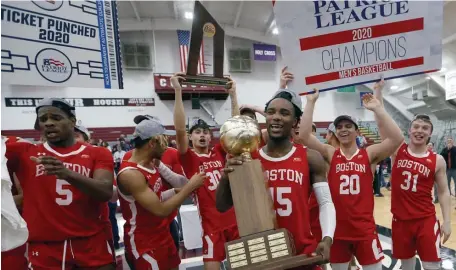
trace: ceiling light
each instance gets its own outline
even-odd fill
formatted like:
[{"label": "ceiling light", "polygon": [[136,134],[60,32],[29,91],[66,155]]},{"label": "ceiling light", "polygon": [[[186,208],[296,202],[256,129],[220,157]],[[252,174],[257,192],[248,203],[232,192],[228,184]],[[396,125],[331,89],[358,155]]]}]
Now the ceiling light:
[{"label": "ceiling light", "polygon": [[392,90],[397,90],[399,87],[400,86],[394,85],[389,88]]},{"label": "ceiling light", "polygon": [[426,77],[426,80],[431,80],[431,77]]},{"label": "ceiling light", "polygon": [[193,19],[193,13],[191,12],[186,11],[184,15],[185,19],[191,19],[189,20]]},{"label": "ceiling light", "polygon": [[278,28],[277,27],[273,28],[272,33],[272,34],[277,35],[279,32]]}]

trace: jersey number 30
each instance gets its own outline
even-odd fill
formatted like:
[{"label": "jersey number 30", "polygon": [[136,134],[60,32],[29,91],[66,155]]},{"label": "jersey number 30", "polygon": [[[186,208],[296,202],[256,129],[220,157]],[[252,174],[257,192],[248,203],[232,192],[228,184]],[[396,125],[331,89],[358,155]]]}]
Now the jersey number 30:
[{"label": "jersey number 30", "polygon": [[57,179],[56,184],[56,193],[62,197],[60,197],[56,198],[56,203],[63,206],[70,205],[73,199],[73,194],[71,190],[65,187],[67,187],[71,185],[66,181],[61,179]]},{"label": "jersey number 30", "polygon": [[341,183],[340,184],[340,194],[343,195],[356,195],[360,193],[360,180],[359,175],[349,175],[351,176],[345,175],[341,175],[340,178]]}]

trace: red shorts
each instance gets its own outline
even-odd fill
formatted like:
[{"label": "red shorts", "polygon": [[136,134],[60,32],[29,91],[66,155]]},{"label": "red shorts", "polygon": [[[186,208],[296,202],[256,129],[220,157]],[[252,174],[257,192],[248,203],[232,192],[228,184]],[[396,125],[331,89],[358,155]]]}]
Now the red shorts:
[{"label": "red shorts", "polygon": [[440,261],[440,225],[436,216],[432,216],[421,219],[417,219],[403,221],[393,218],[392,225],[392,254],[395,259],[408,259],[414,257],[417,252],[420,257],[421,261],[428,262],[436,262]]},{"label": "red shorts", "polygon": [[202,241],[203,241],[203,261],[221,261],[225,260],[226,256],[225,251],[225,243],[231,241],[235,240],[239,238],[239,234],[238,230],[237,225],[229,228],[218,232],[210,233],[206,234],[204,233]]},{"label": "red shorts", "polygon": [[27,265],[28,263],[26,255],[27,245],[25,244],[21,246],[11,250],[3,252],[1,252],[1,268],[4,269],[9,269],[13,270],[15,269],[19,270],[23,270],[27,269]]},{"label": "red shorts", "polygon": [[104,265],[115,264],[114,255],[113,257],[114,250],[111,249],[109,242],[106,238],[106,233],[103,231],[93,236],[81,238],[74,238],[63,241],[55,242],[29,242],[28,252],[28,256],[31,266],[35,270],[47,269],[50,270],[57,269],[61,270],[63,262],[65,265],[65,269],[82,268],[89,270],[90,269],[96,269]]},{"label": "red shorts", "polygon": [[372,235],[371,239],[365,240],[345,240],[335,239],[331,247],[330,256],[330,263],[346,263],[351,261],[353,255],[357,258],[358,262],[362,265],[367,265],[374,264],[381,261],[384,257],[380,242],[377,234]]},{"label": "red shorts", "polygon": [[143,270],[164,269],[168,269],[177,268],[181,261],[177,250],[174,242],[170,242],[170,245],[166,246],[162,246],[151,250],[141,254],[139,258],[135,259],[130,249],[126,250],[125,254],[127,261],[131,262],[136,270]]}]

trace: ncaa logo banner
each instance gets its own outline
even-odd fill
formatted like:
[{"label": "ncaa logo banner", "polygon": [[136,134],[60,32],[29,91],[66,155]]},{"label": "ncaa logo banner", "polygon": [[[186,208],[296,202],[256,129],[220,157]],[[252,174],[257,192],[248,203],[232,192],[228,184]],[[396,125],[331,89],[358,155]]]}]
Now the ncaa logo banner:
[{"label": "ncaa logo banner", "polygon": [[74,1],[52,0],[34,0],[32,1],[2,1],[1,6],[2,30],[1,45],[2,55],[2,82],[10,84],[52,86],[118,89],[123,89],[121,61],[118,30],[117,7],[115,1]]},{"label": "ncaa logo banner", "polygon": [[443,1],[392,1],[274,1],[275,20],[279,31],[279,40],[283,58],[290,71],[294,73],[294,79],[289,88],[301,95],[315,88],[327,90],[376,81],[382,76],[387,79],[413,75],[441,69],[442,53],[443,6]]}]

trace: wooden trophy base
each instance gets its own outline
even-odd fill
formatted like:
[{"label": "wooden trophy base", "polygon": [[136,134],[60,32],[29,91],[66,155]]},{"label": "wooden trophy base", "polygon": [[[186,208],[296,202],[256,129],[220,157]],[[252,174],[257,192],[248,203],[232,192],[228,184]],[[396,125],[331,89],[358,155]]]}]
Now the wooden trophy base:
[{"label": "wooden trophy base", "polygon": [[295,249],[293,239],[290,233],[285,229],[276,229],[246,236],[234,241],[229,242],[225,244],[225,248],[227,257],[227,261],[230,269],[241,269],[272,270],[287,269],[299,266],[306,265],[318,264],[322,262],[321,256],[312,257],[308,257],[304,255],[295,256]]},{"label": "wooden trophy base", "polygon": [[230,81],[226,78],[221,78],[206,76],[200,76],[186,75],[184,76],[185,80],[183,83],[188,84],[200,85],[211,86],[226,86],[226,84]]}]

